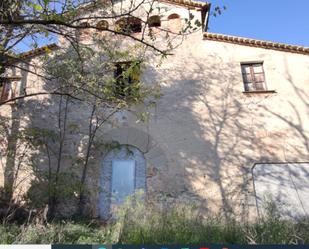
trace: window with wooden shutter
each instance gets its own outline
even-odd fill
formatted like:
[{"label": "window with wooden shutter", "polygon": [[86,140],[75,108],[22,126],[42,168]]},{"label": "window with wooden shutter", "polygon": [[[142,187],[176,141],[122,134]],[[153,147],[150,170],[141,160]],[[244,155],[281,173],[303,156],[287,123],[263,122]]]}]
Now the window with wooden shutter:
[{"label": "window with wooden shutter", "polygon": [[263,67],[263,63],[242,63],[241,66],[243,79],[245,92],[260,91],[266,91],[267,89],[265,79],[265,75]]}]

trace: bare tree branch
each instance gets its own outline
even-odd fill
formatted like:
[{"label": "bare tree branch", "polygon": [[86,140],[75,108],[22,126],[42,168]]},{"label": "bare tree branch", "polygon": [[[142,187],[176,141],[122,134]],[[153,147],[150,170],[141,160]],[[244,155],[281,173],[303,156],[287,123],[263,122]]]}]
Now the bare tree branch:
[{"label": "bare tree branch", "polygon": [[83,100],[79,98],[68,93],[60,92],[52,91],[54,92],[39,92],[27,94],[18,96],[1,102],[0,105],[1,106],[11,102],[13,102],[17,100],[23,99],[35,96],[44,95],[52,95],[67,96],[72,98],[73,99],[81,101]]}]

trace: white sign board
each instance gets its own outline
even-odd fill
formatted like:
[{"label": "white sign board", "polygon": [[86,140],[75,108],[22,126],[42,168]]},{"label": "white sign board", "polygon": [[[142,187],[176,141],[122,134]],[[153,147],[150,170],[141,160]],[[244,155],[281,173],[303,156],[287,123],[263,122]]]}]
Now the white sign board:
[{"label": "white sign board", "polygon": [[309,217],[309,163],[269,163],[265,164],[256,164],[253,169],[253,175],[255,192],[256,202],[259,215],[262,213],[265,206],[265,200],[273,200],[282,215],[288,218],[298,218],[306,216]]}]

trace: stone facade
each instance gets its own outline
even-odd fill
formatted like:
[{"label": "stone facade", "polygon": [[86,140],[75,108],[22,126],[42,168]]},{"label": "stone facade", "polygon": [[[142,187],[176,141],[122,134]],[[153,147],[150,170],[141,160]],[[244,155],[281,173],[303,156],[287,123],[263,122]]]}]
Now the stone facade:
[{"label": "stone facade", "polygon": [[[150,120],[145,123],[136,123],[136,117],[129,112],[122,112],[113,117],[110,122],[99,131],[97,136],[107,143],[115,141],[119,144],[133,146],[140,151],[145,159],[146,195],[149,200],[161,200],[197,202],[205,212],[216,212],[233,213],[242,218],[247,218],[255,212],[255,202],[253,190],[251,168],[256,163],[279,162],[296,162],[309,161],[309,53],[304,50],[299,53],[291,50],[279,51],[274,46],[262,47],[225,40],[213,40],[198,31],[185,37],[177,48],[162,63],[160,67],[147,66],[141,78],[145,85],[159,82],[162,94],[155,107],[150,110]],[[0,113],[5,116],[15,115],[19,120],[18,128],[32,126],[38,127],[55,126],[58,108],[51,96],[40,96],[27,99],[23,104],[9,104],[1,106]],[[74,164],[70,156],[86,153],[82,143],[87,139],[87,132],[90,107],[83,104],[71,104],[68,108],[71,122],[78,125],[79,132],[73,132],[69,135],[64,147],[66,156],[64,160],[67,165]],[[99,202],[102,183],[100,178],[104,169],[102,165],[105,156],[109,151],[98,147],[91,161],[86,185],[91,189],[88,202],[89,206],[88,211],[92,216],[99,216],[101,208]],[[260,92],[245,92],[240,63],[262,62],[268,91]],[[26,72],[14,74],[22,77],[21,84],[29,92],[45,88],[42,80],[36,76]],[[161,2],[162,6],[169,7],[164,20],[168,21],[167,16],[173,13],[180,15],[182,19],[187,18],[189,11],[199,18],[200,12],[190,10],[185,7]],[[39,63],[39,57],[30,57],[32,63]],[[2,158],[2,165],[6,165],[5,158]],[[144,106],[139,106],[135,109],[142,110]],[[27,179],[22,186],[30,183]]]}]

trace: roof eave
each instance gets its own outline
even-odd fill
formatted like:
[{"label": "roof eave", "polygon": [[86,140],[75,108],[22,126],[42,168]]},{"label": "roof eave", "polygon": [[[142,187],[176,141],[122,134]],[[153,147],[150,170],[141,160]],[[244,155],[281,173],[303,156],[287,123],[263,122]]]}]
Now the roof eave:
[{"label": "roof eave", "polygon": [[214,33],[204,32],[203,36],[205,40],[210,40],[224,42],[247,46],[256,47],[267,49],[269,49],[294,53],[309,55],[309,47],[299,46],[282,43],[275,42],[255,39],[241,37],[228,35]]}]

